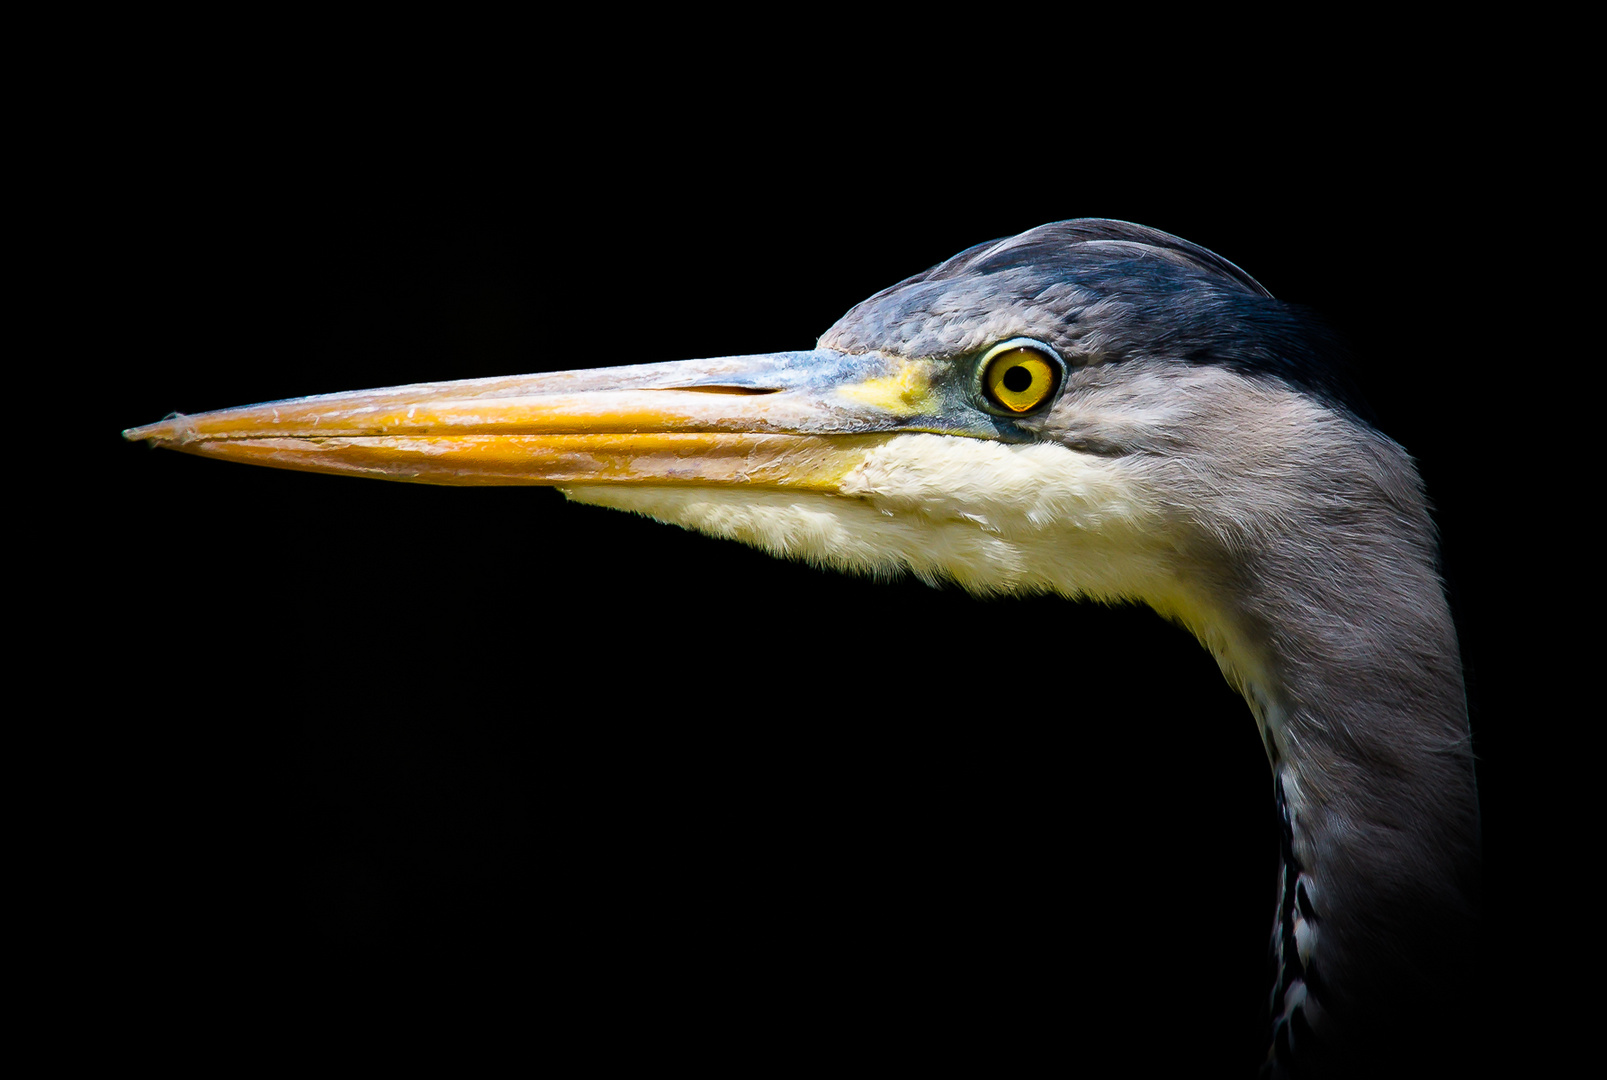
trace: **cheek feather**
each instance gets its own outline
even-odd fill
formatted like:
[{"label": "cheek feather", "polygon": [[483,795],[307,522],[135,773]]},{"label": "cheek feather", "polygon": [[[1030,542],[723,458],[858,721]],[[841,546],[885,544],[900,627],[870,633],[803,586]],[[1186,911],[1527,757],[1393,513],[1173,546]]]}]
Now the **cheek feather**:
[{"label": "cheek feather", "polygon": [[1047,444],[1011,446],[979,440],[920,434],[893,436],[868,450],[860,466],[843,478],[840,496],[730,488],[574,487],[565,492],[578,501],[630,510],[715,536],[746,542],[776,555],[879,577],[908,571],[930,581],[949,579],[974,592],[1036,591],[1109,600],[1149,600],[1172,591],[1164,557],[1171,548],[1158,517],[1117,464]]}]

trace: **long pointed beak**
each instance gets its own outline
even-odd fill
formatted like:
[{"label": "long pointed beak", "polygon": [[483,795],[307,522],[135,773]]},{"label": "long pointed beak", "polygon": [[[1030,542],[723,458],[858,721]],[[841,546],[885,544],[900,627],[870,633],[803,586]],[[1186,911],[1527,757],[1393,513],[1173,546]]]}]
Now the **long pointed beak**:
[{"label": "long pointed beak", "polygon": [[683,362],[406,386],[311,397],[186,416],[124,431],[127,438],[205,456],[277,467],[435,484],[480,485],[655,484],[750,485],[832,492],[872,446],[901,431],[955,431],[942,368],[930,361],[814,350]]}]

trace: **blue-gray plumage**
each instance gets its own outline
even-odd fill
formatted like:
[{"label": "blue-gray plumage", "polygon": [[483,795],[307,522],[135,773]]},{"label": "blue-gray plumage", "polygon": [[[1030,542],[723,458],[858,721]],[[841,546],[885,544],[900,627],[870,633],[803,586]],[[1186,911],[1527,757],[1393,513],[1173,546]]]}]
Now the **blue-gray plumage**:
[{"label": "blue-gray plumage", "polygon": [[1193,631],[1246,699],[1262,734],[1283,829],[1270,1070],[1276,1075],[1333,1076],[1433,1061],[1470,969],[1479,895],[1478,810],[1456,638],[1436,569],[1437,541],[1418,474],[1404,450],[1373,427],[1330,336],[1308,315],[1276,300],[1231,262],[1165,233],[1119,222],[1078,219],[975,247],[858,304],[811,351],[421,386],[311,398],[171,420],[129,433],[183,450],[267,464],[438,483],[532,483],[846,570],[951,579],[978,593],[1051,592],[1074,598],[1144,602]]}]

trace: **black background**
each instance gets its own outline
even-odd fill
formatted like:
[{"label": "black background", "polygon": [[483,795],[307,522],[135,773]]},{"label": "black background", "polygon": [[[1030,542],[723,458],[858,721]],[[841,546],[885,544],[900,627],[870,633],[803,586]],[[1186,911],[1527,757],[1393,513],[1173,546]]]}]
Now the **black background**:
[{"label": "black background", "polygon": [[[625,109],[587,82],[502,71],[448,95],[439,72],[397,70],[313,95],[277,67],[211,101],[178,84],[119,114],[85,290],[107,325],[112,377],[87,483],[81,580],[97,632],[63,642],[98,661],[62,693],[98,707],[82,733],[97,780],[82,797],[96,893],[118,898],[96,916],[106,969],[133,991],[155,970],[188,986],[185,1006],[212,1017],[364,1007],[389,994],[428,1004],[485,994],[530,1034],[532,1057],[573,1050],[714,1060],[756,1033],[757,1061],[798,1061],[865,1037],[872,1061],[920,1047],[997,1064],[1015,1055],[1084,1063],[1116,1046],[1160,1075],[1218,1062],[1245,1074],[1260,1058],[1277,841],[1266,765],[1249,713],[1192,639],[1147,612],[1036,599],[977,601],[951,588],[843,578],[534,489],[437,489],[243,468],[120,443],[117,430],[165,415],[366,386],[805,347],[860,298],[974,243],[1072,215],[1126,218],[1174,232],[1234,260],[1280,297],[1319,309],[1357,345],[1360,381],[1386,429],[1418,457],[1441,522],[1481,761],[1495,965],[1525,858],[1514,838],[1526,764],[1498,672],[1502,540],[1484,495],[1512,449],[1493,438],[1490,325],[1508,266],[1488,255],[1494,237],[1525,231],[1483,155],[1482,115],[1402,84],[1395,104],[1175,89],[1165,107],[1077,94],[1077,108],[965,111],[991,92],[957,84],[934,91],[849,69],[734,81],[659,70]],[[1493,989],[1486,1038],[1504,1049],[1516,1024]]]}]

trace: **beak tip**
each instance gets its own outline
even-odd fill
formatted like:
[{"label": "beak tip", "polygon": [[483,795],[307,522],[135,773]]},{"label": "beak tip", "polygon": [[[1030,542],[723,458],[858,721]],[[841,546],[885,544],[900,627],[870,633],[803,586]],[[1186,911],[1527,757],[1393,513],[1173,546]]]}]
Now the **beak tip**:
[{"label": "beak tip", "polygon": [[123,430],[122,436],[129,441],[146,441],[155,446],[179,444],[189,441],[194,433],[188,417],[175,411],[159,422]]}]

